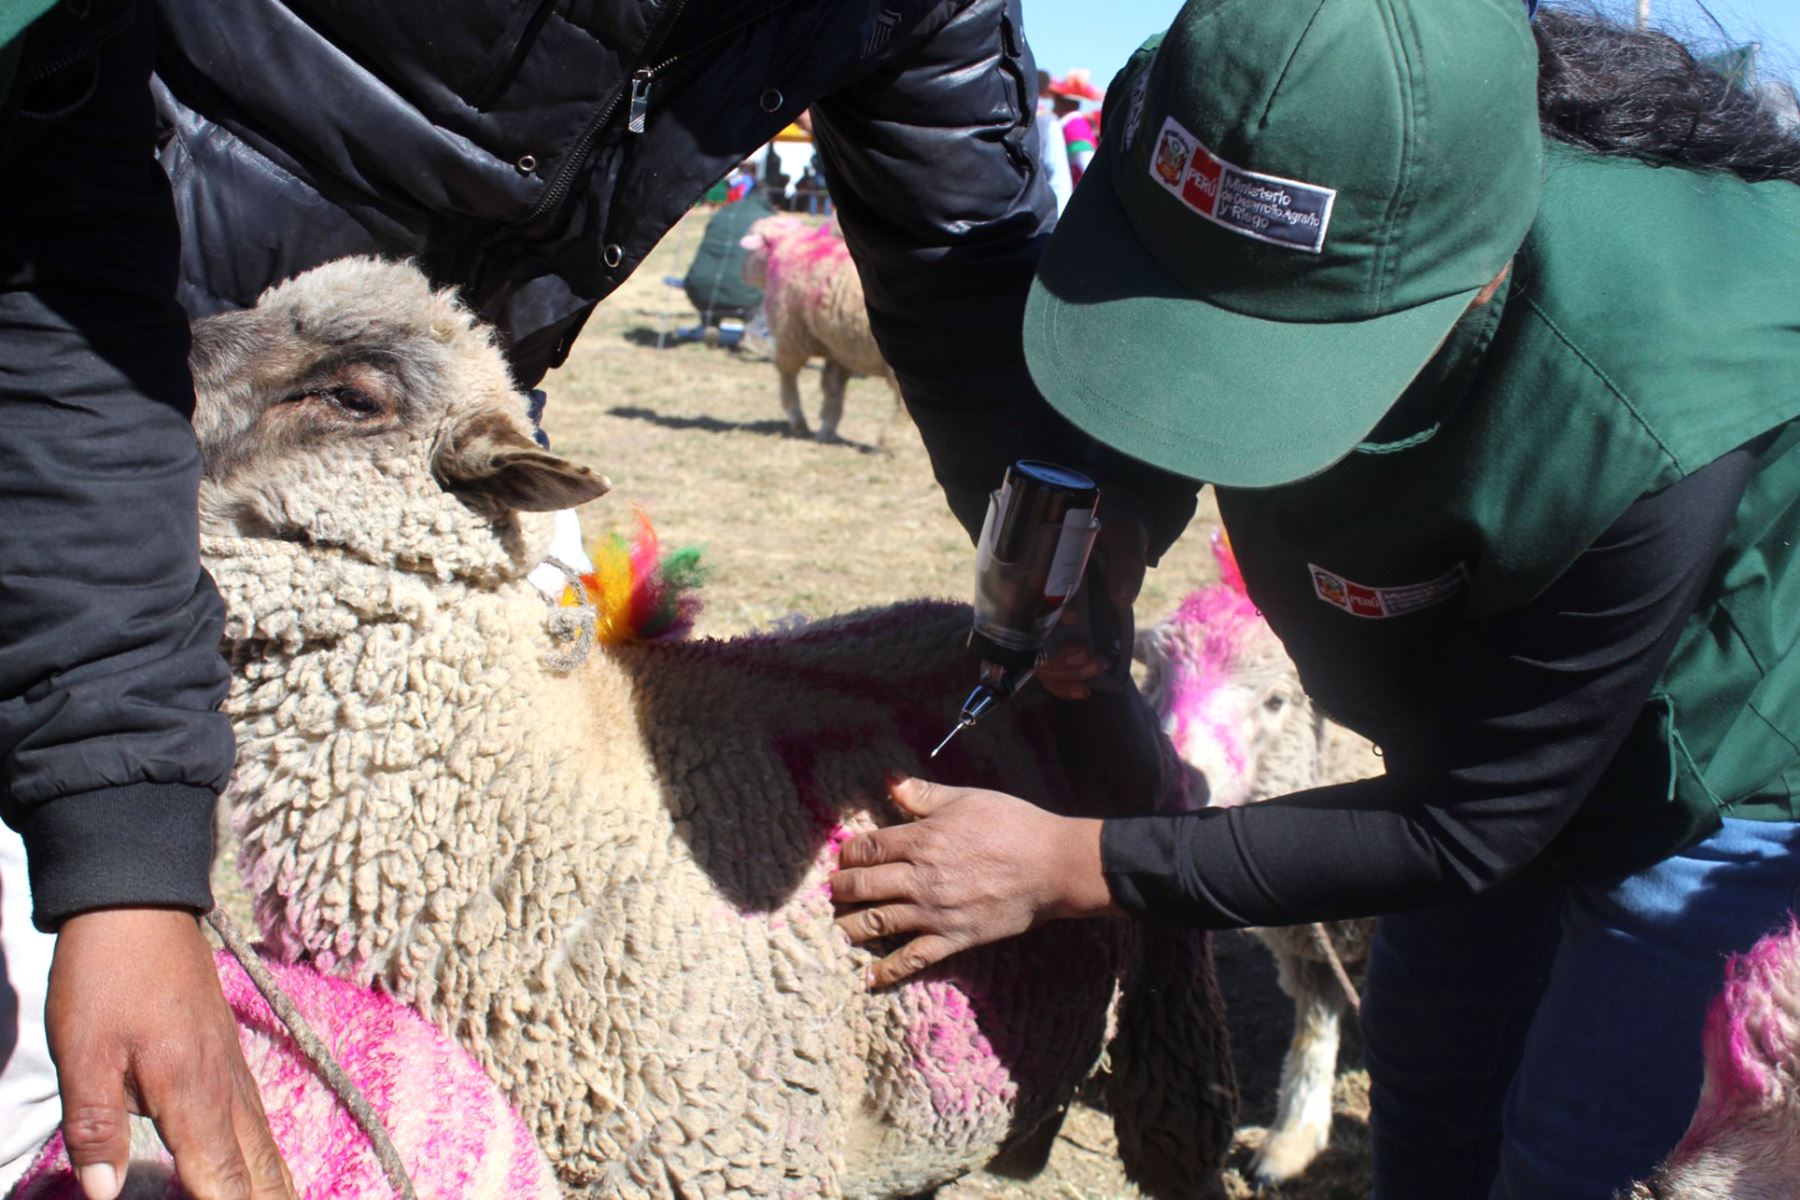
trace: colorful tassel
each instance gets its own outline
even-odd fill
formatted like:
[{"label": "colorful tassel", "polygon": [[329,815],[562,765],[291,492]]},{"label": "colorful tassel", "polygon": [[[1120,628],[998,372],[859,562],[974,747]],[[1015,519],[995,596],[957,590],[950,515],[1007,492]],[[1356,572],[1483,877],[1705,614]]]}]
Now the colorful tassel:
[{"label": "colorful tassel", "polygon": [[[602,645],[679,638],[690,632],[703,603],[695,591],[703,580],[699,547],[681,547],[664,553],[647,512],[637,507],[638,531],[629,542],[623,534],[613,533],[589,550],[595,570],[580,577],[587,600],[596,609],[596,638]],[[572,606],[580,602],[571,589],[564,592],[563,605]]]}]

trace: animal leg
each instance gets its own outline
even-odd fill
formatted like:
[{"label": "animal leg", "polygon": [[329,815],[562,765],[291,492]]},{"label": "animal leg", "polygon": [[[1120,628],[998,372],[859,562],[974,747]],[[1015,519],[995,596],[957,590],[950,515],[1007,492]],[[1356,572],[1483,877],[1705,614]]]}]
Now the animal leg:
[{"label": "animal leg", "polygon": [[838,442],[837,428],[841,420],[849,375],[849,371],[840,364],[828,359],[823,367],[822,378],[823,401],[820,414],[818,440],[826,442]]},{"label": "animal leg", "polygon": [[1141,941],[1120,999],[1116,1030],[1110,1048],[1112,1070],[1103,1077],[1107,1106],[1112,1115],[1122,1164],[1128,1176],[1150,1200],[1224,1200],[1221,1169],[1236,1126],[1238,1098],[1222,1000],[1218,992],[1210,942],[1205,935],[1171,927],[1141,926]]},{"label": "animal leg", "polygon": [[1274,1184],[1290,1180],[1301,1174],[1328,1143],[1332,1116],[1331,1101],[1340,1036],[1341,988],[1326,965],[1278,952],[1281,986],[1295,1001],[1295,1030],[1283,1062],[1276,1117],[1251,1167],[1257,1183]]},{"label": "animal leg", "polygon": [[803,436],[810,431],[802,410],[798,382],[798,368],[790,370],[778,365],[780,377],[780,394],[782,407],[788,422],[790,435]]}]

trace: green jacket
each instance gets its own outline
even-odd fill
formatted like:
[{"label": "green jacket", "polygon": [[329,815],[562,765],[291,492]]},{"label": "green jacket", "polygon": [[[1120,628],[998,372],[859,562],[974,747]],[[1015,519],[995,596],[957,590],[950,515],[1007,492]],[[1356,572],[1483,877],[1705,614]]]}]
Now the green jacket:
[{"label": "green jacket", "polygon": [[1718,827],[1720,815],[1793,821],[1800,812],[1800,422],[1800,188],[1555,149],[1549,154],[1543,204],[1500,298],[1464,320],[1371,441],[1321,475],[1275,490],[1220,489],[1220,507],[1250,587],[1324,709],[1381,742],[1421,723],[1440,649],[1461,623],[1519,608],[1538,595],[1632,504],[1745,443],[1759,444],[1758,466],[1721,555],[1638,722],[1547,860],[1552,877],[1593,878],[1647,866]]},{"label": "green jacket", "polygon": [[763,187],[758,187],[739,200],[725,205],[709,221],[693,261],[686,272],[684,287],[689,300],[704,317],[710,314],[737,316],[752,312],[762,304],[762,291],[744,282],[742,271],[747,254],[739,242],[757,220],[775,215]]}]

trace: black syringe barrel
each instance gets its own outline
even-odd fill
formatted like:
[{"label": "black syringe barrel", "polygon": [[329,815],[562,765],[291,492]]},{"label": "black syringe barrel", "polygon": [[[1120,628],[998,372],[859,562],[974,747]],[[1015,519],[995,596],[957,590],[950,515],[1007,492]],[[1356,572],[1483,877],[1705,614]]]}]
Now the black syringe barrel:
[{"label": "black syringe barrel", "polygon": [[[1091,516],[1099,499],[1099,488],[1086,475],[1055,464],[1021,459],[1008,469],[978,555],[975,621],[968,642],[981,659],[1017,674],[1033,666],[1055,612],[1060,609],[1064,595],[1049,596],[1045,588],[1059,564],[1064,576],[1084,562],[1091,532],[1082,543],[1082,520],[1072,529],[1065,529],[1066,520],[1073,511]],[[1070,545],[1080,558],[1058,563],[1065,535],[1074,538]],[[1058,579],[1056,587],[1072,589],[1078,578]]]},{"label": "black syringe barrel", "polygon": [[1031,539],[1040,535],[1040,527],[1045,524],[1060,525],[1069,509],[1093,510],[1100,494],[1097,485],[1084,474],[1058,465],[1036,460],[1020,460],[1008,468],[1003,487],[1008,495],[1008,503],[995,539],[995,556],[1006,562],[1017,562],[1032,550]]}]

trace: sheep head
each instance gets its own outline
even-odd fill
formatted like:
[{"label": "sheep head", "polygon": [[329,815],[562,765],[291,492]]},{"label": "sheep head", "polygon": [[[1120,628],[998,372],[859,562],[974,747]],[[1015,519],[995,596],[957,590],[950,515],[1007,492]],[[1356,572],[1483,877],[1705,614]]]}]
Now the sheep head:
[{"label": "sheep head", "polygon": [[1791,920],[1787,928],[1762,938],[1747,954],[1734,957],[1727,966],[1725,986],[1713,1002],[1703,1032],[1705,1075],[1700,1099],[1685,1137],[1647,1184],[1638,1184],[1629,1195],[1678,1200],[1728,1196],[1741,1200],[1775,1200],[1793,1195],[1794,1180],[1800,1177],[1800,925]]},{"label": "sheep head", "polygon": [[605,479],[536,445],[526,405],[490,332],[447,290],[437,290],[410,264],[360,258],[329,263],[265,291],[254,308],[197,321],[190,361],[197,392],[195,425],[205,466],[200,506],[204,533],[267,537],[346,547],[378,561],[398,561],[461,525],[518,540],[516,515],[575,506],[605,493]]},{"label": "sheep head", "polygon": [[1301,687],[1297,669],[1248,596],[1225,551],[1218,549],[1225,581],[1191,593],[1172,617],[1138,636],[1135,654],[1145,666],[1145,692],[1180,757],[1204,778],[1212,806],[1232,806],[1309,786],[1317,780],[1326,726]]},{"label": "sheep head", "polygon": [[779,214],[761,219],[751,225],[738,244],[747,251],[742,268],[743,281],[752,287],[767,290],[771,287],[771,258],[785,254],[789,246],[803,246],[805,258],[848,257],[848,251],[834,222],[818,227],[796,216]]}]

